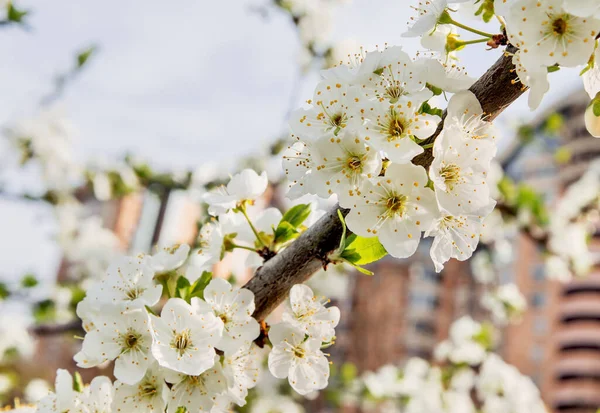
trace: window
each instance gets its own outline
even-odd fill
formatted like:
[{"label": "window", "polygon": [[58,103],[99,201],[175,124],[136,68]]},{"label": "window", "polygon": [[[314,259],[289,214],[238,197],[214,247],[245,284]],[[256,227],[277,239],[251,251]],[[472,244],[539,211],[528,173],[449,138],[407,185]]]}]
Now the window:
[{"label": "window", "polygon": [[546,296],[544,293],[540,292],[536,292],[531,295],[530,301],[532,306],[533,307],[538,308],[544,306],[546,303]]}]

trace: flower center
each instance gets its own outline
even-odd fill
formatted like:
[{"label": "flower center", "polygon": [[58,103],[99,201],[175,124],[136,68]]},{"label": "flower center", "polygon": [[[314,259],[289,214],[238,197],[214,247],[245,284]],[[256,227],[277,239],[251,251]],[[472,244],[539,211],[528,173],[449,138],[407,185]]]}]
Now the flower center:
[{"label": "flower center", "polygon": [[552,24],[552,30],[555,35],[560,36],[564,35],[567,31],[568,27],[567,21],[561,16],[553,21]]},{"label": "flower center", "polygon": [[392,216],[397,215],[402,216],[406,210],[407,196],[399,194],[398,195],[394,194],[394,195],[387,199],[386,204],[388,215]]},{"label": "flower center", "polygon": [[399,115],[393,108],[391,108],[388,117],[388,122],[385,126],[388,141],[393,141],[397,139],[402,137],[406,128],[402,118]]},{"label": "flower center", "polygon": [[217,316],[222,320],[224,324],[227,324],[229,321],[229,319],[227,315],[225,314],[221,314]]},{"label": "flower center", "polygon": [[182,355],[185,353],[186,349],[192,345],[190,334],[190,329],[185,329],[180,332],[175,334],[173,341],[171,343],[171,347],[176,349],[179,354]]},{"label": "flower center", "polygon": [[395,84],[391,84],[393,85],[388,86],[385,91],[385,96],[389,99],[391,103],[393,103],[397,102],[399,98],[401,98],[404,94],[404,89],[400,86]]},{"label": "flower center", "polygon": [[126,291],[126,296],[128,299],[133,301],[141,296],[145,290],[145,289],[138,287],[134,287]]},{"label": "flower center", "polygon": [[157,393],[157,389],[153,382],[144,382],[139,385],[139,394],[143,397],[152,397]]},{"label": "flower center", "polygon": [[133,350],[140,346],[140,339],[141,335],[140,334],[130,330],[121,336],[122,342],[122,346],[127,350]]},{"label": "flower center", "polygon": [[440,176],[444,179],[444,183],[451,189],[453,189],[454,185],[459,182],[460,176],[460,167],[455,164],[450,164],[443,166],[440,170]]},{"label": "flower center", "polygon": [[298,358],[303,358],[305,357],[305,353],[304,349],[303,349],[299,347],[294,347],[293,352],[294,352],[294,356]]},{"label": "flower center", "polygon": [[351,170],[356,171],[360,170],[362,167],[362,160],[360,157],[356,156],[349,156],[347,160],[347,165]]}]

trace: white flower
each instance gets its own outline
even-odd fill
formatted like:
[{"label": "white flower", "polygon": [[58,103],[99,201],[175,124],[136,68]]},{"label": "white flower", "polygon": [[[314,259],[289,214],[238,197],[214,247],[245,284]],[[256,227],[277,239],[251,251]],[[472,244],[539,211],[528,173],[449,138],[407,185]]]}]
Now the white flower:
[{"label": "white flower", "polygon": [[482,229],[484,219],[492,210],[497,202],[492,200],[488,205],[479,210],[469,214],[451,215],[442,211],[441,216],[434,221],[432,226],[424,235],[435,237],[431,247],[430,254],[435,266],[437,272],[441,271],[445,262],[452,258],[463,261],[471,257],[478,244]]},{"label": "white flower", "polygon": [[303,195],[314,192],[310,184],[311,177],[310,172],[316,168],[316,163],[313,159],[313,154],[314,150],[313,146],[310,142],[296,141],[283,152],[282,162],[282,166],[287,178],[289,191],[286,195],[291,199],[296,199]]},{"label": "white flower", "polygon": [[593,18],[587,18],[577,17],[566,12],[562,6],[563,0],[518,0],[511,5],[507,20],[507,30],[510,41],[522,51],[521,59],[525,67],[529,68],[533,65],[551,66],[555,64],[570,67],[586,64],[594,50],[595,41],[600,21]]},{"label": "white flower", "polygon": [[597,47],[594,53],[593,63],[593,67],[589,68],[582,76],[584,87],[586,91],[590,97],[590,99],[594,99],[600,91],[600,48]]},{"label": "white flower", "polygon": [[127,384],[134,384],[140,381],[152,360],[150,352],[150,346],[152,342],[148,317],[145,309],[126,311],[113,310],[108,308],[93,320],[96,329],[87,333],[84,339],[82,349],[84,355],[91,357],[93,361],[83,359],[78,365],[82,367],[92,367],[110,360],[115,360],[115,366],[114,373],[116,378]]},{"label": "white flower", "polygon": [[465,68],[451,62],[447,63],[443,63],[436,59],[423,59],[416,62],[418,64],[427,72],[427,83],[448,92],[455,93],[468,89],[476,80],[468,75]]},{"label": "white flower", "polygon": [[355,122],[354,115],[349,108],[361,100],[356,88],[345,83],[338,81],[323,80],[316,87],[313,99],[307,102],[311,105],[309,109],[298,109],[291,114],[290,119],[290,126],[293,133],[302,138],[316,138],[325,134],[337,136],[345,127],[352,126]]},{"label": "white flower", "polygon": [[490,204],[489,187],[487,181],[487,176],[490,166],[490,162],[495,152],[495,147],[476,139],[465,139],[463,128],[459,124],[449,122],[434,143],[434,159],[429,171],[430,177],[434,184],[435,192],[440,209],[456,215],[476,211]]},{"label": "white flower", "polygon": [[171,298],[166,303],[161,313],[161,317],[150,315],[152,326],[153,343],[151,349],[154,356],[161,366],[183,373],[191,375],[199,375],[214,365],[215,347],[219,342],[223,331],[223,322],[211,312],[198,314],[193,306],[178,298]]},{"label": "white flower", "polygon": [[205,302],[199,299],[193,300],[192,305],[201,313],[212,311],[216,316],[222,320],[224,326],[222,337],[215,347],[226,352],[234,352],[243,347],[247,347],[257,338],[260,333],[260,328],[258,322],[251,316],[255,309],[254,298],[254,294],[248,289],[234,289],[229,282],[221,278],[213,278],[204,290],[204,296]]},{"label": "white flower", "polygon": [[222,231],[221,224],[217,221],[205,223],[202,227],[198,236],[198,244],[199,248],[196,252],[191,254],[190,259],[190,265],[186,273],[186,277],[192,284],[201,276],[203,271],[211,271],[213,266],[222,259],[224,254],[223,245],[224,235]]},{"label": "white flower", "polygon": [[483,119],[485,115],[481,106],[476,96],[470,90],[464,90],[453,95],[448,104],[447,113],[447,118],[451,119],[452,125],[456,125],[461,129],[463,139],[475,141],[479,148],[483,146],[487,156],[495,157],[496,151],[496,139],[498,132],[492,123]]},{"label": "white flower", "polygon": [[286,305],[286,311],[283,313],[282,320],[303,331],[311,338],[316,338],[323,342],[331,342],[335,336],[335,328],[339,322],[340,318],[340,311],[336,306],[326,308],[319,298],[314,296],[313,291],[307,285],[297,284],[290,289],[289,301]]},{"label": "white flower", "polygon": [[111,381],[108,377],[102,376],[97,376],[90,383],[90,385],[84,388],[82,397],[85,407],[82,412],[99,413],[112,413],[112,405],[114,394],[114,389]]},{"label": "white flower", "polygon": [[149,413],[163,413],[167,405],[170,390],[164,380],[164,376],[158,364],[155,361],[148,369],[145,375],[139,383],[135,385],[129,385],[119,382],[115,382],[115,392],[112,410],[126,412],[132,409]]},{"label": "white flower", "polygon": [[148,257],[144,256],[138,256],[136,257],[124,257],[119,259],[112,265],[108,268],[107,275],[98,283],[93,286],[88,292],[91,302],[97,305],[102,304],[117,304],[122,303],[134,307],[153,306],[159,301],[162,293],[162,286],[155,284],[153,280],[154,272],[149,263]]},{"label": "white flower", "polygon": [[246,398],[248,394],[248,389],[255,387],[257,383],[260,369],[261,359],[258,354],[257,348],[254,344],[247,348],[241,348],[235,352],[230,354],[226,353],[223,362],[223,371],[228,383],[229,395],[235,403],[241,406],[246,405]]},{"label": "white flower", "polygon": [[[433,93],[426,87],[426,77],[419,67],[400,46],[386,48],[385,50],[367,53],[358,71],[356,81],[359,85],[361,93],[370,99],[386,100],[393,104],[402,98],[410,99],[417,106],[432,97]],[[353,103],[359,103],[358,99]]]},{"label": "white flower", "polygon": [[572,278],[572,273],[570,269],[567,261],[563,258],[559,256],[555,255],[551,255],[545,258],[545,270],[546,276],[550,279],[556,280],[563,283],[569,282]]},{"label": "white flower", "polygon": [[267,412],[272,413],[304,413],[305,411],[303,407],[297,403],[290,397],[278,395],[259,397],[252,405],[250,413],[263,413]]},{"label": "white flower", "polygon": [[321,197],[326,198],[333,194],[337,194],[339,201],[342,206],[348,205],[352,196],[365,180],[376,176],[380,173],[382,164],[379,152],[367,145],[367,141],[361,138],[356,132],[346,129],[342,135],[337,137],[323,136],[313,144],[313,160],[316,164],[307,177],[310,181],[307,189]]},{"label": "white flower", "polygon": [[156,273],[164,273],[179,268],[187,259],[190,249],[189,245],[185,244],[177,244],[170,247],[159,248],[158,252],[150,258],[150,264]]},{"label": "white flower", "polygon": [[501,324],[505,324],[519,318],[527,308],[527,301],[515,284],[509,283],[498,287],[494,293],[486,292],[482,298],[481,303],[483,307],[489,310],[497,323]]},{"label": "white flower", "polygon": [[75,412],[81,411],[83,402],[80,394],[74,391],[73,386],[73,378],[67,370],[62,369],[58,369],[56,374],[55,387],[55,393],[52,393],[42,399],[38,404],[37,413],[60,413],[72,411]]},{"label": "white flower", "polygon": [[447,6],[447,0],[420,0],[417,7],[415,9],[418,15],[417,17],[411,17],[410,20],[414,23],[407,32],[403,33],[403,37],[418,37],[430,32],[434,29],[439,19]]},{"label": "white flower", "polygon": [[[24,390],[25,400],[30,403],[36,403],[49,394],[50,390],[50,385],[43,379],[39,378],[35,378],[28,383]],[[0,390],[0,394],[5,392]]]},{"label": "white flower", "polygon": [[421,37],[421,45],[425,48],[434,52],[438,55],[441,60],[445,61],[457,58],[456,57],[456,50],[449,50],[448,45],[450,41],[458,41],[458,35],[456,29],[451,24],[438,24],[432,32],[426,34]]},{"label": "white flower", "polygon": [[510,8],[512,5],[516,0],[494,0],[494,11],[496,15],[501,16],[506,16],[510,13]]},{"label": "white flower", "polygon": [[400,165],[392,164],[387,169],[385,177],[376,178],[369,182],[365,182],[361,190],[362,197],[357,197],[356,201],[346,219],[347,227],[358,235],[366,237],[378,236],[380,241],[386,249],[388,253],[397,258],[404,258],[412,255],[418,246],[422,232],[428,228],[437,212],[433,191],[426,187],[428,179],[424,168],[411,164]]},{"label": "white flower", "polygon": [[212,367],[199,375],[191,375],[179,374],[172,372],[166,375],[166,381],[173,384],[170,391],[167,413],[175,413],[178,408],[182,406],[186,408],[188,412],[210,412],[215,406],[215,401],[222,399],[216,397],[227,390],[227,382],[217,356],[213,356],[212,361]]},{"label": "white flower", "polygon": [[600,6],[597,2],[586,0],[563,0],[563,7],[566,12],[579,17],[592,17],[596,19],[600,19]]},{"label": "white flower", "polygon": [[268,185],[268,179],[265,171],[260,176],[253,170],[249,169],[245,169],[232,177],[227,186],[222,186],[210,192],[204,194],[203,198],[209,205],[208,211],[211,215],[216,216],[247,203],[252,203],[264,193]]},{"label": "white flower", "polygon": [[530,63],[526,67],[522,62],[522,51],[518,50],[513,56],[512,62],[515,66],[517,77],[516,81],[520,81],[524,87],[529,87],[528,104],[531,110],[536,109],[540,104],[544,96],[548,91],[550,87],[547,68],[539,64]]},{"label": "white flower", "polygon": [[376,149],[385,151],[391,161],[399,163],[409,163],[415,156],[424,152],[423,148],[415,142],[415,138],[425,139],[434,133],[440,120],[438,116],[427,114],[418,113],[420,103],[406,98],[402,98],[393,104],[386,101],[375,100],[362,105],[361,118],[365,121],[361,133],[366,141]]},{"label": "white flower", "polygon": [[376,372],[365,372],[362,377],[362,379],[366,387],[370,394],[377,398],[388,397],[395,397],[399,395],[402,388],[401,383],[402,372],[394,365],[389,364],[383,366]]},{"label": "white flower", "polygon": [[281,379],[287,378],[292,388],[302,396],[316,390],[321,390],[327,386],[330,371],[327,359],[320,349],[322,340],[310,338],[305,339],[305,332],[286,323],[280,323],[270,327],[269,337],[274,349],[269,353],[268,361],[269,371],[276,377]]}]

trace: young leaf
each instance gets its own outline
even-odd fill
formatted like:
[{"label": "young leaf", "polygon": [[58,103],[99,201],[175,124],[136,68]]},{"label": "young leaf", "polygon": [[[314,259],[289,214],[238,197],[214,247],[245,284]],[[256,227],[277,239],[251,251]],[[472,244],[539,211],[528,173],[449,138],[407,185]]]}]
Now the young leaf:
[{"label": "young leaf", "polygon": [[377,237],[364,238],[366,237],[355,236],[350,243],[348,243],[344,251],[342,252],[341,257],[353,264],[358,265],[363,265],[371,263],[380,259],[387,255],[387,252]]},{"label": "young leaf", "polygon": [[189,280],[186,278],[182,276],[180,276],[177,280],[176,287],[175,296],[183,299],[187,299],[189,294],[190,286]]},{"label": "young leaf", "polygon": [[282,218],[281,222],[285,222],[289,223],[292,227],[297,228],[307,219],[311,212],[311,204],[300,204],[293,207],[285,213]]},{"label": "young leaf", "polygon": [[212,273],[205,271],[189,288],[189,298],[195,297],[204,298],[203,294],[206,287],[212,279]]},{"label": "young leaf", "polygon": [[295,238],[299,235],[298,230],[288,222],[282,220],[279,224],[275,231],[274,244],[282,244]]}]

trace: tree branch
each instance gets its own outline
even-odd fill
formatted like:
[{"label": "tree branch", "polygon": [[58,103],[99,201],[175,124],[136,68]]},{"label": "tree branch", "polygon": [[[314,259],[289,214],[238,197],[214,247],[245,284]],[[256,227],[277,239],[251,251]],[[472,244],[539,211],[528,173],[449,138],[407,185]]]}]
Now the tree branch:
[{"label": "tree branch", "polygon": [[[345,216],[350,211],[336,206],[299,237],[296,241],[257,270],[254,276],[244,287],[254,292],[256,307],[254,317],[258,320],[262,320],[278,306],[287,296],[293,285],[303,283],[327,263],[326,256],[339,245],[343,227],[336,212],[339,208]],[[519,83],[514,82],[516,77],[511,55],[518,50],[509,44],[507,51],[470,89],[478,99],[489,120],[493,119],[527,90]],[[432,149],[427,149],[424,153],[415,158],[413,162],[426,168],[430,166],[433,160]],[[437,130],[425,143],[433,143],[443,128],[443,119]]]}]

